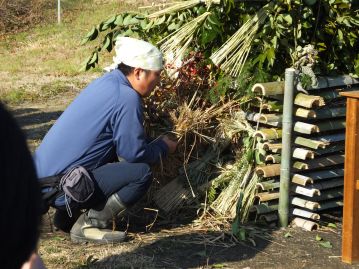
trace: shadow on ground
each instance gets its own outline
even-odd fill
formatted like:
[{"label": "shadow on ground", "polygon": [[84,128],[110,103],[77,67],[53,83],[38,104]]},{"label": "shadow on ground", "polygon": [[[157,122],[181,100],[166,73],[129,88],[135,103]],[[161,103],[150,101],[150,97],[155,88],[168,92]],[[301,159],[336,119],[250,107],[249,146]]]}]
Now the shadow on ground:
[{"label": "shadow on ground", "polygon": [[[231,263],[243,261],[250,259],[261,253],[265,249],[268,242],[264,241],[259,242],[255,248],[245,245],[247,244],[239,245],[231,242],[229,238],[223,238],[223,232],[206,232],[208,233],[193,232],[193,233],[174,235],[159,239],[152,243],[141,246],[131,252],[115,255],[111,255],[99,261],[95,262],[91,268],[121,268],[120,265],[126,265],[125,260],[128,266],[147,268],[224,268],[230,266]],[[138,257],[151,257],[151,264],[138,264],[138,261],[130,260],[134,255]]]},{"label": "shadow on ground", "polygon": [[29,143],[30,148],[33,149],[33,145],[34,141],[39,141],[43,139],[43,138],[54,123],[62,113],[63,111],[59,110],[55,111],[45,111],[35,108],[20,108],[16,109],[12,109],[11,111],[20,126],[24,132]]}]

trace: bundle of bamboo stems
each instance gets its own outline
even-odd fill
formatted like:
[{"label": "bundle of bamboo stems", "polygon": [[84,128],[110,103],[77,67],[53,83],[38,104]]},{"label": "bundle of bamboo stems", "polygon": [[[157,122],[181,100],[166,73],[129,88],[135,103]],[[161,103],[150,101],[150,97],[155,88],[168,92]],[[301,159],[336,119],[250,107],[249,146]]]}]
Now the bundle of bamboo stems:
[{"label": "bundle of bamboo stems", "polygon": [[251,49],[252,43],[259,28],[263,24],[267,17],[266,9],[272,6],[274,3],[269,3],[257,12],[253,17],[243,24],[243,26],[231,37],[215,52],[210,57],[214,64],[218,65],[223,70],[236,78],[241,72]]},{"label": "bundle of bamboo stems", "polygon": [[165,38],[158,42],[158,44],[163,43],[160,48],[164,55],[165,59],[171,63],[173,63],[182,58],[190,45],[193,39],[194,35],[204,21],[211,13],[210,12],[206,12],[192,20],[184,25],[176,31],[172,33]]}]

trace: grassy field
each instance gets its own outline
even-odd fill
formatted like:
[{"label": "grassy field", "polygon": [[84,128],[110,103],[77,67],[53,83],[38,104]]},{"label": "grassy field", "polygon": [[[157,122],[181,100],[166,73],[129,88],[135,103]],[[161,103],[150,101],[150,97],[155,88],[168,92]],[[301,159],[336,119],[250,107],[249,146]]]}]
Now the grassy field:
[{"label": "grassy field", "polygon": [[[122,1],[114,1],[62,0],[63,15],[63,21],[61,25],[56,24],[56,9],[53,10],[53,18],[48,11],[49,17],[44,24],[33,27],[28,31],[2,37],[0,41],[0,56],[1,60],[0,75],[2,82],[0,86],[0,99],[13,104],[28,101],[44,100],[73,90],[80,89],[94,77],[99,75],[102,69],[97,68],[85,73],[79,71],[81,64],[90,54],[93,43],[80,47],[80,42],[83,37],[92,26],[114,14],[126,10],[135,9]],[[108,52],[101,57],[100,67],[104,67],[111,62],[111,56]]]}]

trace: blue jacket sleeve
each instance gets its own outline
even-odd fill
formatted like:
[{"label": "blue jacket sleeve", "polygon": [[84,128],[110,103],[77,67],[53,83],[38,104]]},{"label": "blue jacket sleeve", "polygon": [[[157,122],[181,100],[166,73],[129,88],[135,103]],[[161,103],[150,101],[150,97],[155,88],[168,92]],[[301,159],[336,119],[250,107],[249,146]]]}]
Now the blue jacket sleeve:
[{"label": "blue jacket sleeve", "polygon": [[143,111],[140,97],[136,98],[129,98],[114,114],[112,118],[113,140],[116,150],[117,155],[123,158],[128,162],[141,162],[151,164],[158,162],[162,156],[163,159],[168,153],[168,146],[164,141],[160,139],[147,143],[147,139],[144,131],[143,122]]}]

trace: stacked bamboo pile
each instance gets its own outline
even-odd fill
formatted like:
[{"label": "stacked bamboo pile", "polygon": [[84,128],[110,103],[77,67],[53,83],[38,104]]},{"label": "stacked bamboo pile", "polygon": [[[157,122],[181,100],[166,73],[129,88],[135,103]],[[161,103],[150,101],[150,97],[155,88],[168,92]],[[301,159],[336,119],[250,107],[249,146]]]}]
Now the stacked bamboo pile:
[{"label": "stacked bamboo pile", "polygon": [[280,163],[281,159],[282,115],[282,103],[284,88],[284,81],[280,82],[258,83],[253,86],[252,91],[256,96],[255,102],[252,105],[251,109],[247,113],[247,118],[253,125],[256,130],[255,135],[257,138],[257,144],[256,149],[260,156],[256,159],[257,165],[255,171],[260,180],[257,184],[255,204],[250,211],[255,212],[258,219],[262,219],[268,223],[276,222],[278,218],[277,216],[279,192]]},{"label": "stacked bamboo pile", "polygon": [[[292,142],[292,170],[291,203],[290,214],[296,225],[308,230],[316,229],[321,212],[342,206],[343,202],[344,149],[345,129],[345,100],[338,95],[340,91],[357,90],[355,86],[351,87],[359,82],[347,76],[333,78],[319,78],[318,87],[310,89],[309,93],[303,90],[300,84],[296,86],[299,90],[294,96],[294,138]],[[257,112],[249,111],[247,119],[260,126],[255,135],[261,138],[257,148],[263,155],[264,164],[258,165],[256,169],[257,174],[263,179],[257,185],[257,201],[251,210],[256,212],[257,218],[270,222],[275,222],[278,218],[277,214],[279,199],[279,188],[281,139],[282,133],[281,126],[284,82],[271,82],[254,85],[252,90],[258,97],[258,102],[253,106],[257,107]]]}]

